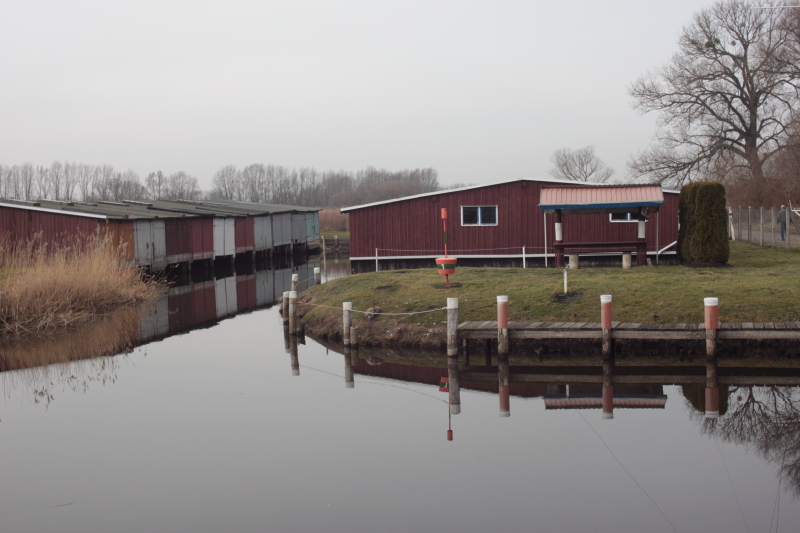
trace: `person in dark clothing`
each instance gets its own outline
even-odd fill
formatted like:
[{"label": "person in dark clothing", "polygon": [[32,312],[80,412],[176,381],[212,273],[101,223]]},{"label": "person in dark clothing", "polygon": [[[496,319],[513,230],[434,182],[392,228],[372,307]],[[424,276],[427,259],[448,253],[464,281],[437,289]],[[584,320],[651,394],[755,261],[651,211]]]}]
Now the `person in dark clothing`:
[{"label": "person in dark clothing", "polygon": [[[785,205],[781,205],[781,210],[777,213],[777,218],[780,228],[781,240],[785,242],[785,238],[787,227],[787,222],[786,217],[787,211]],[[800,233],[800,226],[799,228],[793,213],[790,211],[788,211],[789,215],[789,220],[792,226]]]}]

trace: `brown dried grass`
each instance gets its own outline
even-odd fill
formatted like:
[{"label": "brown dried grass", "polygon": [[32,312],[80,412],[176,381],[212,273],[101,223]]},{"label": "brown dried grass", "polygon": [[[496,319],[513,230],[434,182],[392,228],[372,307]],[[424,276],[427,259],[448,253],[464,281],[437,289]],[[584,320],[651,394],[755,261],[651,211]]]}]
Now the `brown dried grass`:
[{"label": "brown dried grass", "polygon": [[324,232],[327,231],[348,231],[348,216],[340,212],[340,207],[326,207],[320,211],[319,215],[320,223],[320,230]]},{"label": "brown dried grass", "polygon": [[129,266],[124,258],[124,250],[99,235],[66,239],[61,244],[48,244],[39,237],[24,243],[11,243],[8,238],[0,239],[0,265],[3,269],[4,279],[0,296],[0,336],[17,337],[34,334],[47,334],[60,329],[94,321],[106,314],[125,306],[136,305],[156,300],[163,287],[158,281],[143,279],[139,271]]}]

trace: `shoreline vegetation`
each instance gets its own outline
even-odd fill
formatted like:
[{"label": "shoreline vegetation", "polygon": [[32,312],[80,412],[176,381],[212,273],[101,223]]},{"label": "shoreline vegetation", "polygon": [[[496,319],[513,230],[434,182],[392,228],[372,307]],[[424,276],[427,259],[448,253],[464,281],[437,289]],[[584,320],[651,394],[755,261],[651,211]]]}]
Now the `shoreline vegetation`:
[{"label": "shoreline vegetation", "polygon": [[49,245],[40,239],[14,246],[7,239],[0,242],[0,336],[6,341],[32,336],[50,335],[81,325],[96,322],[120,309],[155,302],[164,286],[154,279],[143,279],[139,271],[127,265],[121,249],[102,237],[94,236],[70,239],[61,244]]},{"label": "shoreline vegetation", "polygon": [[[625,271],[620,268],[592,268],[568,271],[568,295],[563,292],[563,269],[477,268],[459,268],[451,278],[451,288],[447,289],[433,266],[429,269],[384,271],[343,277],[311,288],[299,295],[299,315],[307,333],[315,337],[331,340],[341,340],[341,302],[351,300],[354,309],[363,311],[379,307],[383,313],[406,313],[444,308],[448,297],[459,298],[459,322],[496,320],[496,295],[509,295],[509,319],[513,321],[572,322],[600,322],[600,294],[612,294],[614,298],[614,319],[623,322],[654,323],[699,323],[703,321],[703,297],[718,296],[720,303],[720,320],[724,322],[773,322],[800,321],[800,251],[762,248],[738,242],[730,242],[730,268],[691,268],[681,265],[640,267]],[[386,346],[440,350],[446,343],[446,316],[444,310],[429,313],[400,316],[376,315],[370,320],[362,313],[353,313],[353,325],[359,329],[359,343],[365,346]]]}]

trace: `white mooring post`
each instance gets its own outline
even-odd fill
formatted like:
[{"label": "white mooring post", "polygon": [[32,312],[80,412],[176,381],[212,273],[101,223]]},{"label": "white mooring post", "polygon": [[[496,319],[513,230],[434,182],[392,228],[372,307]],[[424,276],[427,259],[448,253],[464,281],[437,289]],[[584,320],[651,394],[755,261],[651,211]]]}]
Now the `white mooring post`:
[{"label": "white mooring post", "polygon": [[564,294],[568,294],[568,277],[567,268],[565,268],[564,271],[563,275],[564,287]]},{"label": "white mooring post", "polygon": [[522,248],[522,255],[523,269],[527,268],[526,267],[526,248],[524,245]]},{"label": "white mooring post", "polygon": [[447,298],[447,353],[448,357],[458,357],[458,298]]},{"label": "white mooring post", "polygon": [[297,274],[292,274],[291,282],[292,290],[293,291],[297,291],[297,286],[299,282],[299,275]]},{"label": "white mooring post", "polygon": [[498,350],[497,354],[498,364],[499,408],[499,416],[504,417],[510,417],[510,392],[509,383],[510,379],[509,364],[509,344],[508,321],[508,295],[497,296],[498,341]]},{"label": "white mooring post", "polygon": [[344,346],[349,347],[350,345],[350,335],[352,324],[352,302],[343,302],[343,342]]}]

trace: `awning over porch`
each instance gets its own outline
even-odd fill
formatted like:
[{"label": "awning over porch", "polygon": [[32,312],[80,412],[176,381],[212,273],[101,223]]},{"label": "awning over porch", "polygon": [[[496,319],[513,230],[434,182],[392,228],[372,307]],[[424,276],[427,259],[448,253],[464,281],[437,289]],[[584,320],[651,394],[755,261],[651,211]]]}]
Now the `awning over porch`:
[{"label": "awning over porch", "polygon": [[636,212],[643,207],[656,207],[664,204],[664,198],[661,187],[657,185],[614,185],[599,187],[543,187],[541,190],[539,207],[543,210],[578,210],[582,213],[625,212]]}]

